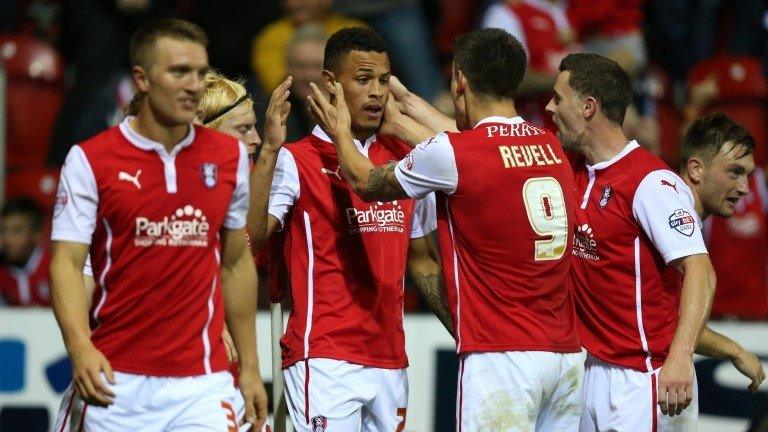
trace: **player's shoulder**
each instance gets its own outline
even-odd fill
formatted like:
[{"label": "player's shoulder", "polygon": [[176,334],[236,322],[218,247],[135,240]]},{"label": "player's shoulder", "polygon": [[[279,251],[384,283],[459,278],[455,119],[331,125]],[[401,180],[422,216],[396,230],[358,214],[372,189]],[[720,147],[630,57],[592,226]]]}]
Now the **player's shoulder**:
[{"label": "player's shoulder", "polygon": [[625,159],[626,164],[640,175],[645,175],[651,172],[659,170],[670,170],[670,166],[658,156],[655,155],[645,148],[641,146],[639,146],[630,152]]},{"label": "player's shoulder", "polygon": [[383,135],[378,135],[376,138],[376,143],[380,145],[390,153],[396,158],[400,159],[404,157],[413,150],[413,147],[407,143],[395,137]]},{"label": "player's shoulder", "polygon": [[212,145],[218,147],[225,146],[230,146],[238,149],[238,140],[232,136],[218,131],[216,130],[199,125],[194,125],[195,137],[195,142],[207,145]]},{"label": "player's shoulder", "polygon": [[113,126],[102,131],[77,144],[81,149],[90,151],[102,149],[107,149],[113,146],[115,141],[125,139],[119,129],[119,126]]}]

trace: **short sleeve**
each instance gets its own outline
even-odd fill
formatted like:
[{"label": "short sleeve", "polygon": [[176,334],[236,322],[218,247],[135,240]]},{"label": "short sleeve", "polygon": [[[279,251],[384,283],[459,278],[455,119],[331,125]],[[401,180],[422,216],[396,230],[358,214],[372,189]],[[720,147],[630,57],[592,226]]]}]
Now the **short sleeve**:
[{"label": "short sleeve", "polygon": [[68,154],[61,172],[54,211],[51,239],[55,241],[68,241],[87,244],[91,244],[91,238],[96,226],[97,208],[99,199],[95,176],[86,155],[79,145],[74,145]]},{"label": "short sleeve", "polygon": [[641,182],[637,188],[633,202],[633,215],[667,264],[676,259],[697,254],[707,253],[701,232],[699,219],[695,210],[692,192],[680,177],[668,170],[658,170],[648,174]]},{"label": "short sleeve", "polygon": [[300,186],[297,166],[294,158],[290,151],[282,147],[278,154],[273,179],[271,184],[268,213],[276,218],[282,225],[287,214],[300,195]]},{"label": "short sleeve", "polygon": [[458,174],[453,149],[446,133],[441,133],[430,139],[419,144],[402,160],[396,165],[394,170],[396,178],[407,195],[412,198],[422,198],[434,191],[441,191],[449,195],[455,192],[458,182]]},{"label": "short sleeve", "polygon": [[245,228],[246,223],[246,219],[249,203],[249,174],[248,153],[246,147],[242,142],[238,142],[239,154],[236,177],[236,184],[232,196],[225,220],[223,224],[224,228],[234,230]]},{"label": "short sleeve", "polygon": [[411,226],[411,238],[419,238],[429,234],[437,228],[436,207],[436,201],[434,193],[430,193],[422,199],[416,200],[414,207]]}]

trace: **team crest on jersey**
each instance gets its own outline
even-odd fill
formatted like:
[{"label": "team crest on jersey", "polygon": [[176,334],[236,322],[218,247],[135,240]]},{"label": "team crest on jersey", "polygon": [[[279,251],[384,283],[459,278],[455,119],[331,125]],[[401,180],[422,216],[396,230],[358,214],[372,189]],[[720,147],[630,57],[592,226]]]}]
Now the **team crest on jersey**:
[{"label": "team crest on jersey", "polygon": [[203,163],[200,167],[201,171],[201,175],[204,183],[206,187],[210,189],[214,188],[217,182],[217,165],[214,163]]},{"label": "team crest on jersey", "polygon": [[669,226],[678,232],[689,237],[694,233],[696,224],[695,218],[688,212],[682,209],[676,209],[669,217]]},{"label": "team crest on jersey", "polygon": [[328,419],[324,416],[316,416],[311,419],[312,427],[312,432],[326,432],[328,425]]},{"label": "team crest on jersey", "polygon": [[608,185],[603,188],[601,198],[599,202],[600,209],[604,209],[612,197],[613,192],[611,187],[612,186]]}]

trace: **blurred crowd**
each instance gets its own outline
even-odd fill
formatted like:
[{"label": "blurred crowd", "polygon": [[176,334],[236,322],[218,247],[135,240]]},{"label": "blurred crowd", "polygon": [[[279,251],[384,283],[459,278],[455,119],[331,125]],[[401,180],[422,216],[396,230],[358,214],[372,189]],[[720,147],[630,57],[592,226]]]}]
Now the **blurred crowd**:
[{"label": "blurred crowd", "polygon": [[[210,35],[210,63],[227,76],[243,79],[256,101],[257,119],[262,116],[269,93],[288,75],[293,76],[288,136],[291,141],[306,135],[314,125],[305,105],[310,82],[320,80],[326,37],[345,26],[369,26],[381,34],[388,43],[393,73],[411,90],[450,114],[450,55],[454,36],[477,27],[500,27],[518,37],[528,53],[528,67],[518,95],[518,108],[523,117],[550,129],[555,127],[544,108],[550,97],[560,61],[567,52],[593,51],[616,60],[634,79],[635,100],[625,119],[626,132],[677,169],[679,141],[686,127],[700,116],[721,110],[748,128],[757,141],[756,162],[761,166],[752,177],[750,195],[741,200],[732,219],[711,221],[704,228],[718,276],[718,291],[712,316],[768,320],[768,189],[762,167],[767,166],[768,114],[768,2],[757,0],[231,0],[202,1],[188,0],[0,0],[0,52],[6,75],[6,200],[0,213],[1,303],[20,306],[48,305],[48,229],[58,170],[70,146],[119,121],[134,91],[128,68],[128,41],[134,28],[152,18],[170,16],[188,19],[201,25]],[[416,292],[407,295],[407,310],[421,309]]]}]

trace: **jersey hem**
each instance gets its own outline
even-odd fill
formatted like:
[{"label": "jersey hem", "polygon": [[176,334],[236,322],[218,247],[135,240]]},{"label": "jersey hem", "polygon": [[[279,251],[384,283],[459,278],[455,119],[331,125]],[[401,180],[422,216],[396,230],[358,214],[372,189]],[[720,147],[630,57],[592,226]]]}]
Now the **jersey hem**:
[{"label": "jersey hem", "polygon": [[[587,350],[587,354],[610,366],[612,366],[630,369],[640,372],[649,372],[645,361],[646,357],[644,354],[638,361],[618,361],[606,358],[595,354]],[[665,359],[661,359],[651,358],[651,365],[654,370],[663,366]]]},{"label": "jersey hem", "polygon": [[560,353],[572,353],[581,352],[582,348],[580,344],[570,345],[542,345],[538,344],[526,345],[511,345],[507,344],[503,345],[467,345],[462,343],[461,351],[460,349],[457,354],[464,354],[476,352],[495,352],[518,351],[538,351]]},{"label": "jersey hem", "polygon": [[321,358],[335,360],[345,361],[350,363],[368,367],[372,367],[386,369],[404,369],[408,367],[408,360],[387,361],[375,360],[369,358],[343,355],[334,355],[334,354],[319,352],[308,357],[300,356],[295,356],[285,360],[282,363],[282,368],[285,369],[300,361],[316,358]]},{"label": "jersey hem", "polygon": [[130,374],[161,377],[180,377],[203,376],[221,372],[228,371],[228,367],[215,367],[211,366],[211,373],[205,373],[203,367],[193,369],[176,367],[172,368],[143,367],[132,364],[126,364],[110,362],[113,370],[118,372]]}]

